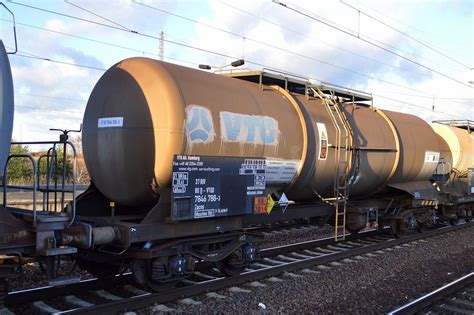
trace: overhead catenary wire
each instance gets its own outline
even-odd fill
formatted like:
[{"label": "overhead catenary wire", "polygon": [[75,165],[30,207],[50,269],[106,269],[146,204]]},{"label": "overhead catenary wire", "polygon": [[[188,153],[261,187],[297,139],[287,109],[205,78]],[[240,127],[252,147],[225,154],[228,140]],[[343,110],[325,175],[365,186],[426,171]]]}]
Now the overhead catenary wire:
[{"label": "overhead catenary wire", "polygon": [[[227,58],[236,59],[236,57],[213,51],[190,45],[172,41],[168,40],[164,41],[181,46],[193,49]],[[47,61],[60,63],[73,66],[74,65],[81,67],[104,71],[105,69],[67,62],[63,62],[44,57],[32,55],[34,56],[30,56],[24,55],[20,57],[25,57]],[[461,118],[461,117],[447,113],[439,111],[434,111],[430,109],[414,104],[406,102],[402,102],[394,99],[393,100],[397,102],[402,103],[429,111],[436,112],[440,114],[449,116],[454,117]],[[267,65],[249,60],[246,61],[252,64],[266,68],[270,70],[282,72],[288,72],[276,68],[267,66]],[[92,21],[93,23],[98,25],[115,29],[128,32],[127,30],[115,26],[111,26],[103,23]],[[158,37],[152,35],[144,34],[134,31],[133,33],[155,39]],[[37,9],[48,12],[53,14],[64,15],[60,13],[40,8]],[[65,15],[65,16],[78,19],[82,21],[88,22],[89,20],[72,16],[70,15]],[[21,4],[22,3],[11,2],[16,4],[23,5],[28,7],[37,8],[32,6]],[[322,81],[322,80],[315,78],[308,77],[310,79],[318,81]]]},{"label": "overhead catenary wire", "polygon": [[[417,108],[427,111],[434,112],[442,115],[451,116],[449,117],[464,119],[464,117],[459,116],[444,112],[424,107],[423,106],[395,99],[383,95],[377,94],[372,94],[372,95],[389,100],[406,105]],[[263,64],[255,63],[250,61],[250,63],[258,65],[266,68],[273,71],[280,72],[285,72],[285,71],[275,68],[271,68]],[[67,63],[67,65],[80,67],[85,68],[92,68],[90,66],[74,63]],[[34,59],[50,61],[52,62],[50,58],[43,57],[37,56],[39,57],[30,57]],[[308,79],[317,81],[321,81],[317,79],[315,79],[317,78],[308,77]],[[301,75],[295,74],[288,73],[290,74],[288,75],[299,76]]]},{"label": "overhead catenary wire", "polygon": [[459,84],[472,89],[473,87],[468,84],[453,77],[423,64],[419,62],[404,56],[379,44],[372,42],[369,40],[355,34],[340,27],[336,26],[332,23],[324,21],[314,16],[296,8],[288,5],[278,0],[271,0],[275,3],[287,9],[292,11],[330,27],[344,33],[348,35],[356,38],[368,44],[394,55],[407,61],[418,66],[426,69],[432,72],[448,79]]},{"label": "overhead catenary wire", "polygon": [[[96,43],[116,48],[137,52],[145,55],[156,56],[160,56],[156,53],[147,51],[116,44],[100,40],[93,39],[86,37],[63,32],[54,30],[25,23],[19,22],[17,20],[16,24],[22,26],[35,29],[53,33],[61,35],[79,39]],[[415,97],[432,99],[443,100],[470,100],[474,99],[474,98],[440,97],[436,97],[428,95],[411,94],[397,91],[396,94],[401,94]],[[196,63],[191,61],[173,57],[165,56],[166,59],[173,60],[185,63],[192,65],[196,65]],[[11,22],[11,20],[4,19],[0,19],[0,21]],[[42,57],[32,55],[40,59]],[[459,102],[455,102],[461,104],[466,104]]]},{"label": "overhead catenary wire", "polygon": [[245,40],[252,41],[259,44],[294,55],[303,58],[317,62],[351,73],[368,78],[374,80],[385,83],[416,92],[427,94],[427,93],[396,83],[376,77],[372,75],[367,74],[351,69],[337,65],[309,56],[284,48],[268,43],[240,34],[233,32],[211,25],[171,12],[158,8],[142,3],[132,0],[132,2],[145,7],[173,16],[210,28],[241,38],[245,38]]},{"label": "overhead catenary wire", "polygon": [[30,97],[35,97],[51,99],[59,100],[63,101],[76,102],[84,103],[88,101],[84,99],[69,98],[65,97],[48,96],[44,95],[34,94],[19,92],[15,90],[15,95],[25,96]]},{"label": "overhead catenary wire", "polygon": [[[287,49],[275,46],[254,40],[255,42],[289,53],[294,54],[307,59],[322,63],[359,75],[375,80],[410,90],[414,92],[421,93],[433,98],[433,96],[421,91],[402,85],[361,73],[356,71],[332,64],[307,56],[287,50]],[[60,15],[86,22],[90,22],[102,26],[118,30],[132,33],[150,38],[160,40],[157,36],[146,34],[133,30],[130,28],[110,25],[70,15],[45,9],[13,1],[9,1],[12,3],[47,12],[53,14]],[[232,58],[236,59],[228,55],[186,44],[164,39],[163,41],[173,44],[201,51],[207,53],[209,53],[223,57]],[[190,21],[194,23],[199,23],[233,35],[241,37],[241,35],[222,29],[207,25],[207,24],[190,19],[176,14],[170,13],[171,14]],[[138,4],[142,4],[134,0],[132,1]],[[246,39],[253,40],[253,39],[246,38]],[[164,11],[159,9],[157,10]]]},{"label": "overhead catenary wire", "polygon": [[[82,36],[77,35],[55,30],[20,22],[16,22],[17,25],[25,27],[43,31],[69,37],[91,42],[96,43],[107,46],[126,50],[141,53],[139,54],[154,56],[158,56],[160,54],[140,49],[134,48],[113,43]],[[173,60],[193,65],[196,65],[196,63],[191,61],[173,57],[165,55],[165,59]],[[4,19],[0,19],[0,21],[11,22],[11,20]]]},{"label": "overhead catenary wire", "polygon": [[[335,67],[352,73],[382,82],[393,85],[410,90],[416,92],[422,93],[426,95],[424,97],[432,99],[437,97],[429,95],[421,91],[402,85],[359,72],[343,67],[322,61],[318,59],[305,55],[295,52],[257,40],[217,27],[196,20],[174,13],[139,2],[132,0],[132,2],[145,7],[173,16],[207,27],[229,34],[235,36],[240,37],[245,40],[249,40],[266,46],[289,53],[293,54],[300,57],[315,61]],[[245,11],[235,8],[235,9],[240,11],[245,12]],[[233,8],[232,6],[222,2],[222,3],[227,5]],[[270,21],[270,23],[279,25]]]},{"label": "overhead catenary wire", "polygon": [[[359,75],[375,80],[396,86],[409,90],[427,95],[427,93],[399,84],[385,80],[350,69],[336,65],[305,55],[293,52],[287,49],[279,47],[246,37],[246,40],[251,40],[260,44],[289,53],[334,67]],[[125,28],[107,24],[78,17],[72,15],[66,14],[21,3],[14,1],[10,1],[11,3],[37,10],[43,11],[48,13],[66,17],[85,22],[90,22],[97,25],[142,36],[157,40],[161,40],[158,36],[142,33],[129,28]],[[222,57],[231,58],[235,58],[222,53],[217,52],[190,45],[167,39],[163,39],[163,41],[168,43],[173,44],[207,53],[211,53]],[[238,37],[242,37],[241,35],[219,28],[212,26],[208,26],[216,29]],[[190,21],[207,25],[207,24],[174,14],[174,15]],[[134,3],[141,4],[134,1]]]},{"label": "overhead catenary wire", "polygon": [[38,56],[23,52],[24,51],[19,50],[17,54],[15,56],[33,59],[41,60],[50,62],[55,63],[72,66],[78,67],[91,69],[100,71],[104,71],[107,69],[102,68],[74,63],[63,61],[61,61],[45,57]]},{"label": "overhead catenary wire", "polygon": [[54,111],[63,113],[64,112],[76,114],[81,114],[81,115],[85,112],[81,111],[65,110],[60,108],[44,107],[38,107],[23,105],[15,105],[15,107],[31,109],[35,110],[46,111]]},{"label": "overhead catenary wire", "polygon": [[[363,55],[347,49],[333,45],[327,42],[320,38],[317,39],[308,35],[291,28],[272,21],[263,17],[248,11],[242,9],[223,1],[220,1],[222,4],[235,10],[253,17],[263,21],[271,25],[273,25],[285,30],[289,31],[300,36],[316,41],[334,49],[365,59],[372,62],[377,63],[395,69],[413,73],[414,71],[410,69],[405,69],[399,66],[397,66]],[[419,75],[426,76],[430,76],[427,74],[416,72]]]},{"label": "overhead catenary wire", "polygon": [[[390,16],[386,13],[368,6],[362,2],[361,2],[357,0],[353,0],[355,1],[361,6],[366,8],[394,22],[399,25],[405,25],[406,27],[411,29],[419,33],[423,33],[429,37],[434,38],[436,38],[436,35],[428,31],[414,26],[406,23]],[[460,42],[456,43],[460,45]],[[459,40],[454,38],[453,38],[455,40]],[[462,46],[457,46],[460,47],[464,47]]]},{"label": "overhead catenary wire", "polygon": [[[332,45],[323,41],[319,38],[317,39],[312,37],[293,29],[275,22],[253,13],[234,6],[224,1],[219,1],[220,3],[237,11],[248,15],[263,21],[269,24],[291,32],[299,35],[306,38],[320,42],[332,48],[363,58],[367,60],[381,64],[391,68],[409,72],[415,72],[413,70],[404,69],[400,67],[389,64],[376,59],[374,59],[334,45]],[[420,95],[401,92],[396,92],[399,94],[418,97],[423,98],[446,100],[451,100],[451,102],[460,104],[465,106],[465,103],[453,101],[466,98],[434,97],[436,96],[426,94],[425,92],[414,89],[410,90],[415,91],[426,95]],[[418,75],[427,76],[431,77],[431,75],[416,72]],[[166,13],[161,9],[157,9],[164,13]]]},{"label": "overhead catenary wire", "polygon": [[107,18],[92,11],[82,7],[78,5],[73,3],[69,0],[64,0],[64,2],[70,5],[88,13],[100,18],[115,25],[124,29],[126,29],[131,32],[133,31],[127,27],[126,27]]},{"label": "overhead catenary wire", "polygon": [[413,41],[435,52],[461,66],[470,69],[471,67],[455,59],[441,51],[431,46],[409,34],[373,16],[345,2],[343,1],[345,0],[340,0],[341,3],[355,10],[371,19],[403,35]]}]

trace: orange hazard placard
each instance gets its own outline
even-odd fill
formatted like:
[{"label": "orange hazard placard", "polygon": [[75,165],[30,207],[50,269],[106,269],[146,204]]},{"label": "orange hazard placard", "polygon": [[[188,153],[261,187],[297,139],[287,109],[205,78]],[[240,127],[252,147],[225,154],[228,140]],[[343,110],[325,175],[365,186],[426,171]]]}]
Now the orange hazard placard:
[{"label": "orange hazard placard", "polygon": [[321,160],[325,160],[327,159],[328,149],[328,137],[326,128],[325,124],[321,123],[316,123],[319,134],[319,152],[318,159]]},{"label": "orange hazard placard", "polygon": [[260,214],[267,213],[267,197],[255,197],[254,200],[254,214]]}]

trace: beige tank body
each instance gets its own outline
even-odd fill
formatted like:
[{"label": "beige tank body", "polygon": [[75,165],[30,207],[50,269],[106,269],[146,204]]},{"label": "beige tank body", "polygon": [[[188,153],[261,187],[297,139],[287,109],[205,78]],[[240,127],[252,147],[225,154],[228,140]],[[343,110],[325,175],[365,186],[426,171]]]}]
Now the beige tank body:
[{"label": "beige tank body", "polygon": [[351,195],[366,194],[375,193],[389,181],[394,174],[399,162],[399,149],[400,145],[393,125],[382,110],[367,107],[347,105],[345,109],[347,114],[348,119],[352,126],[357,126],[353,128],[354,134],[354,151],[352,175],[349,180],[349,190]]},{"label": "beige tank body", "polygon": [[118,63],[106,72],[96,85],[89,99],[84,118],[83,144],[85,158],[90,175],[99,190],[108,198],[124,205],[140,205],[154,203],[158,186],[170,186],[171,180],[173,154],[224,156],[267,157],[276,162],[287,163],[289,169],[294,168],[294,179],[305,157],[305,124],[299,109],[283,94],[271,88],[261,89],[255,84],[145,58],[131,58]]},{"label": "beige tank body", "polygon": [[426,121],[412,115],[388,111],[384,111],[395,127],[400,140],[400,159],[396,171],[388,183],[394,183],[425,181],[429,179],[435,171],[440,157],[440,147],[437,135]]},{"label": "beige tank body", "polygon": [[438,134],[437,135],[438,141],[440,149],[440,156],[439,163],[436,170],[436,174],[438,175],[442,175],[449,176],[452,170],[453,161],[452,157],[452,153],[450,148],[448,144],[444,138]]},{"label": "beige tank body", "polygon": [[[89,99],[84,118],[83,144],[86,163],[91,177],[99,190],[109,199],[124,205],[137,206],[156,202],[158,187],[169,187],[171,183],[173,155],[178,154],[218,156],[266,157],[268,165],[266,174],[267,186],[281,187],[286,185],[286,191],[293,200],[317,200],[317,195],[332,196],[335,171],[335,157],[336,131],[328,110],[321,100],[287,92],[282,88],[265,86],[145,58],[131,58],[118,63],[106,72],[96,85]],[[351,195],[374,193],[389,183],[426,180],[434,173],[440,153],[439,138],[426,122],[412,115],[377,110],[369,107],[348,105],[343,109],[354,132],[354,141],[349,162],[349,183]]]},{"label": "beige tank body", "polygon": [[[398,164],[398,139],[391,122],[380,110],[372,109],[366,106],[354,106],[349,104],[344,106],[344,111],[354,133],[354,139],[352,155],[349,160],[353,166],[349,171],[349,190],[351,195],[374,193],[391,178]],[[335,157],[336,129],[328,111],[319,99],[308,99],[300,95],[296,97],[303,103],[311,118],[314,129],[314,137],[316,141],[316,165],[310,180],[307,184],[307,189],[300,191],[297,197],[301,199],[317,198],[313,190],[324,196],[330,196],[333,192],[333,185],[335,173]],[[329,148],[325,160],[319,157],[321,142],[321,127],[327,132]]]},{"label": "beige tank body", "polygon": [[451,154],[452,163],[452,167],[461,172],[466,172],[470,168],[474,167],[474,134],[470,133],[466,130],[459,128],[437,123],[434,123],[430,125],[438,135],[445,140],[449,147]]}]

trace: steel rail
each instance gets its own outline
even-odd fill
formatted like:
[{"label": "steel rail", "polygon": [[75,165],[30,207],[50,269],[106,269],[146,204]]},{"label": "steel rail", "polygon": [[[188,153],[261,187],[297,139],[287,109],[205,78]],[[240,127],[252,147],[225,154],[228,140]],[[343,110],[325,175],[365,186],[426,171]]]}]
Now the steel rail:
[{"label": "steel rail", "polygon": [[[8,293],[5,297],[5,301],[7,305],[17,305],[35,300],[46,299],[57,296],[75,293],[82,291],[92,290],[102,288],[106,285],[108,286],[119,285],[124,283],[131,282],[133,277],[130,272],[119,274],[114,277],[106,278],[102,279],[94,278],[82,280],[78,282],[60,286],[47,286],[13,291]],[[261,252],[264,257],[284,253],[293,250],[297,250],[303,248],[315,247],[333,244],[334,242],[332,237],[296,243],[275,247],[263,249]],[[196,265],[196,270],[199,271],[210,267],[213,263],[201,262]],[[275,229],[279,231],[288,228],[296,228],[295,224],[277,226]],[[370,231],[363,234],[366,237],[376,235],[375,231]],[[262,232],[268,230],[267,228],[261,228]]]},{"label": "steel rail", "polygon": [[248,271],[236,276],[219,278],[212,280],[204,281],[197,284],[170,290],[165,293],[151,293],[135,296],[131,298],[62,312],[61,314],[96,314],[100,312],[102,314],[110,314],[143,308],[156,303],[165,303],[174,301],[181,298],[198,295],[210,291],[218,290],[230,286],[234,286],[263,279],[280,274],[286,271],[289,272],[344,259],[388,248],[422,239],[428,238],[456,231],[474,226],[474,223],[466,223],[460,225],[440,228],[435,230],[373,244],[365,245],[349,250],[337,252],[337,253],[314,257],[257,270]]},{"label": "steel rail", "polygon": [[461,290],[466,287],[474,284],[474,271],[440,288],[421,297],[398,308],[389,312],[388,315],[398,315],[413,314],[418,312]]},{"label": "steel rail", "polygon": [[[39,300],[81,292],[94,290],[129,283],[133,283],[133,277],[130,272],[122,274],[119,274],[114,277],[100,279],[94,278],[83,280],[78,282],[60,286],[47,286],[10,292],[5,297],[5,305],[12,306]],[[268,257],[299,250],[324,246],[336,244],[333,237],[327,237],[320,239],[306,241],[268,248],[261,250],[262,257]],[[386,231],[369,230],[358,235],[352,235],[348,240],[362,239],[378,235],[383,235]],[[213,267],[212,263],[206,262],[199,262],[196,266],[196,271],[202,271]],[[289,226],[281,226],[282,229]],[[288,227],[294,227],[293,224]]]}]

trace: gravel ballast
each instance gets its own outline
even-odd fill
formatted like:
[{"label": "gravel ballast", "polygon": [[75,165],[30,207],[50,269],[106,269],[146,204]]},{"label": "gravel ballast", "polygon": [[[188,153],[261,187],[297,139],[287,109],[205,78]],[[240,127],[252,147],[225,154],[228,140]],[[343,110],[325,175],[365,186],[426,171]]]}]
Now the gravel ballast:
[{"label": "gravel ballast", "polygon": [[[287,230],[278,231],[274,233],[266,233],[265,239],[262,245],[262,248],[267,248],[289,244],[332,236],[332,227],[327,225],[323,227],[319,227],[315,225],[309,225],[302,229],[295,227],[288,228]],[[44,274],[40,268],[38,262],[31,262],[23,265],[23,275],[21,283],[20,283],[18,275],[9,278],[9,291],[26,289],[38,287],[47,286],[48,282]],[[73,270],[74,262],[70,259],[62,259],[58,271],[58,275],[65,277],[67,276],[78,277],[84,280],[85,279],[93,278],[93,276],[77,267],[71,272]]]},{"label": "gravel ballast", "polygon": [[[178,312],[208,314],[223,313],[313,313],[336,314],[377,314],[384,313],[473,271],[474,267],[474,226],[451,233],[366,255],[351,259],[340,264],[321,266],[292,273],[282,274],[275,278],[259,281],[262,285],[252,286],[248,284],[238,287],[244,290],[226,289],[216,292],[220,298],[212,297],[215,295],[201,295],[193,298],[196,303],[169,303],[165,305]],[[153,306],[140,312],[144,314],[154,313]]]}]

